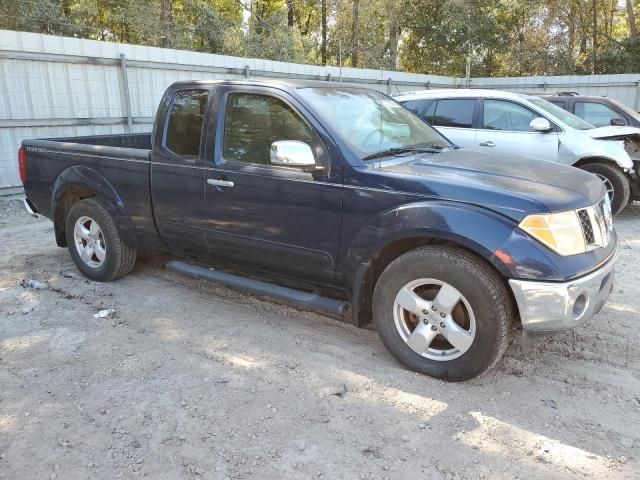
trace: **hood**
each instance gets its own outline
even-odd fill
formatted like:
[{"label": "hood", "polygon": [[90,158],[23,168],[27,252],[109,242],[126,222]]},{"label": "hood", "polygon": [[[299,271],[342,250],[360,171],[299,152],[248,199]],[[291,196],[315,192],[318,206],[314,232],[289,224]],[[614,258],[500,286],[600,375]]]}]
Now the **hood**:
[{"label": "hood", "polygon": [[613,137],[618,137],[632,135],[640,135],[640,128],[625,126],[604,126],[606,127],[601,127],[587,130],[583,130],[586,134],[592,138],[597,139],[601,139]]},{"label": "hood", "polygon": [[527,214],[560,211],[586,207],[601,201],[605,193],[603,184],[596,176],[573,167],[523,157],[484,153],[461,149],[454,149],[435,154],[420,154],[401,161],[383,162],[376,167],[382,172],[402,175],[405,181],[411,176],[419,177],[430,195],[492,207],[514,218],[522,218]]}]

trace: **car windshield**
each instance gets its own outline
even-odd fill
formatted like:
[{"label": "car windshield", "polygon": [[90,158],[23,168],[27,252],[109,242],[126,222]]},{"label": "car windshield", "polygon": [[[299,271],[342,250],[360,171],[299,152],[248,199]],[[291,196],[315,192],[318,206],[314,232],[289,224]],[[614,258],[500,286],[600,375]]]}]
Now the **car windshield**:
[{"label": "car windshield", "polygon": [[535,105],[562,122],[571,127],[580,130],[587,130],[595,128],[594,126],[560,107],[540,98],[532,97],[528,97],[528,100]]},{"label": "car windshield", "polygon": [[631,108],[624,104],[616,100],[610,98],[607,100],[616,106],[616,107],[625,112],[629,115],[638,120],[640,120],[640,113],[637,112]]},{"label": "car windshield", "polygon": [[343,141],[350,145],[362,160],[395,155],[409,151],[437,151],[454,146],[434,129],[401,105],[382,94],[372,90],[353,88],[329,87],[300,88],[297,93],[307,101],[322,118],[326,122],[338,133]]}]

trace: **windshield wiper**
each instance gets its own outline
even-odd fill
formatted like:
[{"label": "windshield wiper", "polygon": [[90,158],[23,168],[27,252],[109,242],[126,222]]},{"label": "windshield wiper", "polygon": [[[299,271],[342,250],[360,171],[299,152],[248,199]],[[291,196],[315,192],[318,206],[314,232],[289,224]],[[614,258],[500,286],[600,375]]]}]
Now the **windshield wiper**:
[{"label": "windshield wiper", "polygon": [[394,156],[403,153],[413,152],[424,153],[438,153],[444,149],[444,147],[440,145],[434,144],[430,144],[426,145],[419,145],[400,147],[395,147],[383,150],[366,156],[362,158],[363,161],[370,160],[378,158],[390,156]]}]

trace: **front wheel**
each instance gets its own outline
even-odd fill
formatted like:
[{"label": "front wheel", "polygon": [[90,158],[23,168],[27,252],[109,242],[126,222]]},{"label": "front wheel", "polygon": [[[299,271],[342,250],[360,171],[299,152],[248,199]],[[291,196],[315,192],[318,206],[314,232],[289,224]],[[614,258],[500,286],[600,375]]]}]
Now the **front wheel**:
[{"label": "front wheel", "polygon": [[374,290],[373,313],[379,335],[387,348],[395,357],[412,370],[449,381],[462,381],[478,376],[492,367],[500,358],[507,347],[509,331],[513,314],[511,301],[500,277],[488,266],[472,255],[460,249],[442,246],[430,246],[416,249],[399,257],[388,265],[379,277]]},{"label": "front wheel", "polygon": [[80,271],[90,279],[98,281],[111,281],[130,273],[136,261],[136,250],[127,246],[122,242],[118,230],[112,217],[103,205],[97,199],[89,198],[73,204],[68,213],[66,220],[65,231],[68,248],[74,262]]},{"label": "front wheel", "polygon": [[630,184],[628,179],[620,169],[612,165],[601,163],[589,163],[580,168],[594,174],[600,178],[603,182],[608,196],[611,202],[612,211],[613,215],[618,215],[628,205],[630,197]]}]

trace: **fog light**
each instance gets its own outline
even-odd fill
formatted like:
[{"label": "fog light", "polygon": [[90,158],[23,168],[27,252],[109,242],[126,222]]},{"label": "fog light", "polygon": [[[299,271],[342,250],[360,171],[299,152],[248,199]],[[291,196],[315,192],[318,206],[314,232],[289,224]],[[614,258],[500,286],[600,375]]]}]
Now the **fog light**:
[{"label": "fog light", "polygon": [[577,297],[574,303],[573,308],[573,316],[576,320],[582,317],[586,311],[588,306],[588,299],[585,294],[581,294],[581,295]]}]

